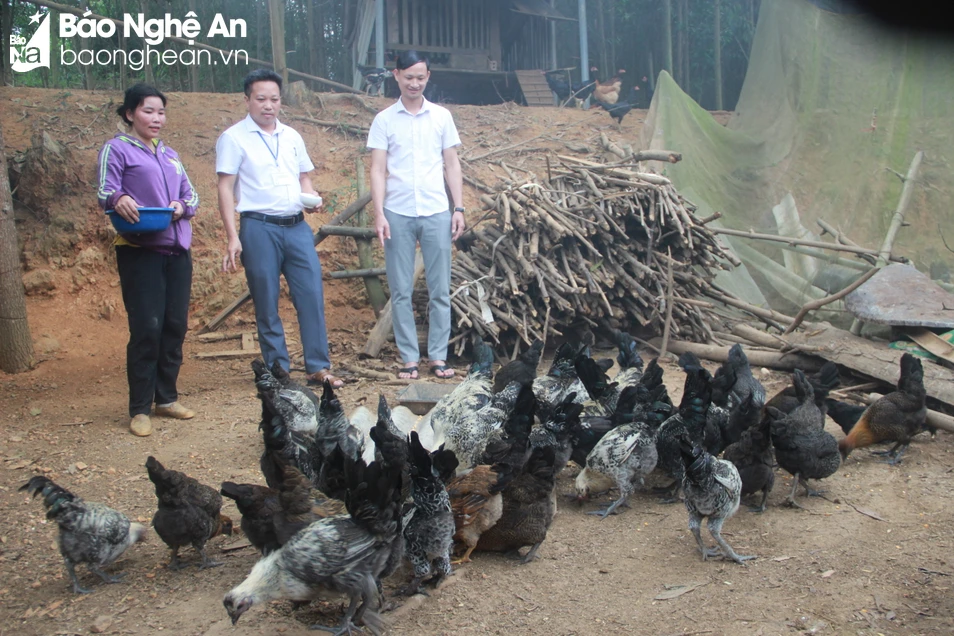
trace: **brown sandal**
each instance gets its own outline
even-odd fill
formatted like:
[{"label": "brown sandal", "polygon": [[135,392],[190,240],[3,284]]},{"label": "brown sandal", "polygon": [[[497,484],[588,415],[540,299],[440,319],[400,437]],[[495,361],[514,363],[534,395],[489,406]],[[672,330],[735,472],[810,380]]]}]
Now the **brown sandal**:
[{"label": "brown sandal", "polygon": [[333,375],[330,369],[322,369],[315,373],[306,376],[307,385],[323,385],[326,381],[330,383],[331,387],[335,389],[343,387],[344,381],[341,379]]}]

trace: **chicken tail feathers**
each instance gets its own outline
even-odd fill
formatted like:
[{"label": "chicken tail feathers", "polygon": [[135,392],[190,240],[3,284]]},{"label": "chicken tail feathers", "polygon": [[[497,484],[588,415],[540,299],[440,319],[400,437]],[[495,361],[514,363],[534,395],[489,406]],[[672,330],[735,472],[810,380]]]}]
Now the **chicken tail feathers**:
[{"label": "chicken tail feathers", "polygon": [[38,475],[33,477],[17,490],[26,491],[34,497],[42,493],[45,508],[47,508],[47,519],[54,519],[70,505],[79,504],[83,501],[69,491],[55,483],[45,476]]},{"label": "chicken tail feathers", "polygon": [[901,370],[898,386],[898,390],[917,395],[924,395],[925,391],[923,383],[923,369],[922,364],[919,358],[906,352],[902,357],[900,362]]},{"label": "chicken tail feathers", "polygon": [[391,466],[395,466],[399,469],[407,464],[409,454],[407,438],[396,435],[388,428],[386,420],[379,419],[369,434],[382,458],[385,463]]},{"label": "chicken tail feathers", "polygon": [[846,435],[850,432],[861,416],[868,407],[861,405],[855,405],[830,398],[828,398],[824,401],[827,408],[827,413],[840,427]]},{"label": "chicken tail feathers", "polygon": [[476,375],[485,375],[490,376],[492,373],[494,358],[493,348],[478,337],[475,341],[473,349],[473,361],[470,368],[469,373]]},{"label": "chicken tail feathers", "polygon": [[634,368],[642,369],[644,363],[639,353],[635,339],[628,333],[622,330],[616,332],[616,339],[619,352],[617,357],[617,361],[621,369]]},{"label": "chicken tail feathers", "polygon": [[838,387],[840,383],[839,372],[836,364],[828,360],[822,367],[814,378],[810,380],[816,395],[820,398],[827,396],[828,393]]},{"label": "chicken tail feathers", "polygon": [[361,458],[353,459],[344,455],[338,446],[333,453],[339,455],[344,467],[344,476],[347,488],[345,499],[346,508],[355,524],[364,528],[370,533],[381,537],[385,541],[390,541],[399,530],[401,507],[402,479],[401,467],[375,461],[367,466]]},{"label": "chicken tail feathers", "polygon": [[578,376],[589,394],[590,398],[596,400],[603,396],[610,387],[611,383],[608,377],[591,357],[580,354],[576,359],[574,365]]},{"label": "chicken tail feathers", "polygon": [[796,369],[793,374],[793,383],[796,393],[796,395],[800,403],[804,403],[814,400],[814,390],[812,384],[801,370]]}]

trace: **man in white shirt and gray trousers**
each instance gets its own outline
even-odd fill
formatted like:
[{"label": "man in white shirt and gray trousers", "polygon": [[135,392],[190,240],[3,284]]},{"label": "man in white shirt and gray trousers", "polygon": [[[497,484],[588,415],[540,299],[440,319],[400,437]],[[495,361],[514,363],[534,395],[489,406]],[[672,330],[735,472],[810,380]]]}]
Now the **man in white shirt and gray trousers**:
[{"label": "man in white shirt and gray trousers", "polygon": [[[216,171],[218,175],[218,203],[228,242],[222,270],[234,271],[241,260],[254,306],[262,356],[269,369],[276,361],[288,372],[290,361],[278,308],[281,274],[285,276],[298,317],[308,384],[319,384],[327,380],[335,389],[344,383],[331,374],[325,321],[321,270],[310,227],[304,220],[304,201],[310,197],[308,211],[313,213],[320,203],[309,174],[314,169],[301,134],[277,120],[281,105],[281,77],[272,71],[261,69],[248,74],[244,83],[248,116],[222,133],[216,144]],[[235,212],[241,215],[240,231],[236,233]]]},{"label": "man in white shirt and gray trousers", "polygon": [[[461,141],[449,110],[425,100],[423,93],[430,75],[428,58],[413,50],[399,55],[393,75],[401,91],[401,99],[376,116],[371,126],[367,146],[371,151],[371,188],[377,236],[384,247],[395,340],[404,364],[397,374],[401,379],[417,379],[420,354],[411,298],[416,244],[420,243],[429,295],[428,320],[428,355],[430,371],[439,378],[452,378],[455,372],[445,363],[451,327],[450,281],[451,275],[451,245],[465,230],[461,170],[456,148]],[[454,203],[453,212],[449,207],[444,185],[445,179]]]}]

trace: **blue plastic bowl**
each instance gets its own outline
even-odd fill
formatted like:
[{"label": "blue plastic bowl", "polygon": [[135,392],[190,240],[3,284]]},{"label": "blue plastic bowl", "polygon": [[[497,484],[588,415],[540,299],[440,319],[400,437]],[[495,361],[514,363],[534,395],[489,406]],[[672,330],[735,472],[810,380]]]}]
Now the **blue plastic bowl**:
[{"label": "blue plastic bowl", "polygon": [[174,208],[155,208],[143,207],[138,209],[140,220],[136,223],[129,223],[113,210],[106,211],[114,227],[120,234],[135,233],[151,233],[165,230],[170,225],[174,212]]}]

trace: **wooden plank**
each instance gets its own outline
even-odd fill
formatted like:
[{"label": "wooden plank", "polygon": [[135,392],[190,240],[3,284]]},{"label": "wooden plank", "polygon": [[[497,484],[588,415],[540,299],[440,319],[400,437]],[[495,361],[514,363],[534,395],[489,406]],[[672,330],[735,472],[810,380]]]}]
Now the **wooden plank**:
[{"label": "wooden plank", "polygon": [[255,343],[253,335],[251,332],[241,333],[241,350],[249,351],[255,348]]},{"label": "wooden plank", "polygon": [[[900,359],[904,352],[890,348],[885,344],[868,340],[831,326],[826,323],[815,323],[806,326],[806,330],[790,334],[784,338],[789,343],[815,350],[819,356],[853,370],[861,375],[881,380],[889,384],[896,385],[900,371]],[[928,361],[923,361],[924,383],[927,395],[948,405],[954,406],[954,371]]]},{"label": "wooden plank", "polygon": [[[390,299],[381,312],[377,322],[370,335],[364,351],[362,352],[361,357],[366,358],[376,358],[379,354],[387,338],[388,334],[392,332],[393,323]],[[412,278],[412,288],[423,273],[424,269],[422,253],[418,250],[415,257],[415,266]]]},{"label": "wooden plank", "polygon": [[194,357],[206,359],[226,359],[252,357],[261,355],[261,351],[257,350],[230,350],[214,352],[202,352],[194,354]]}]

